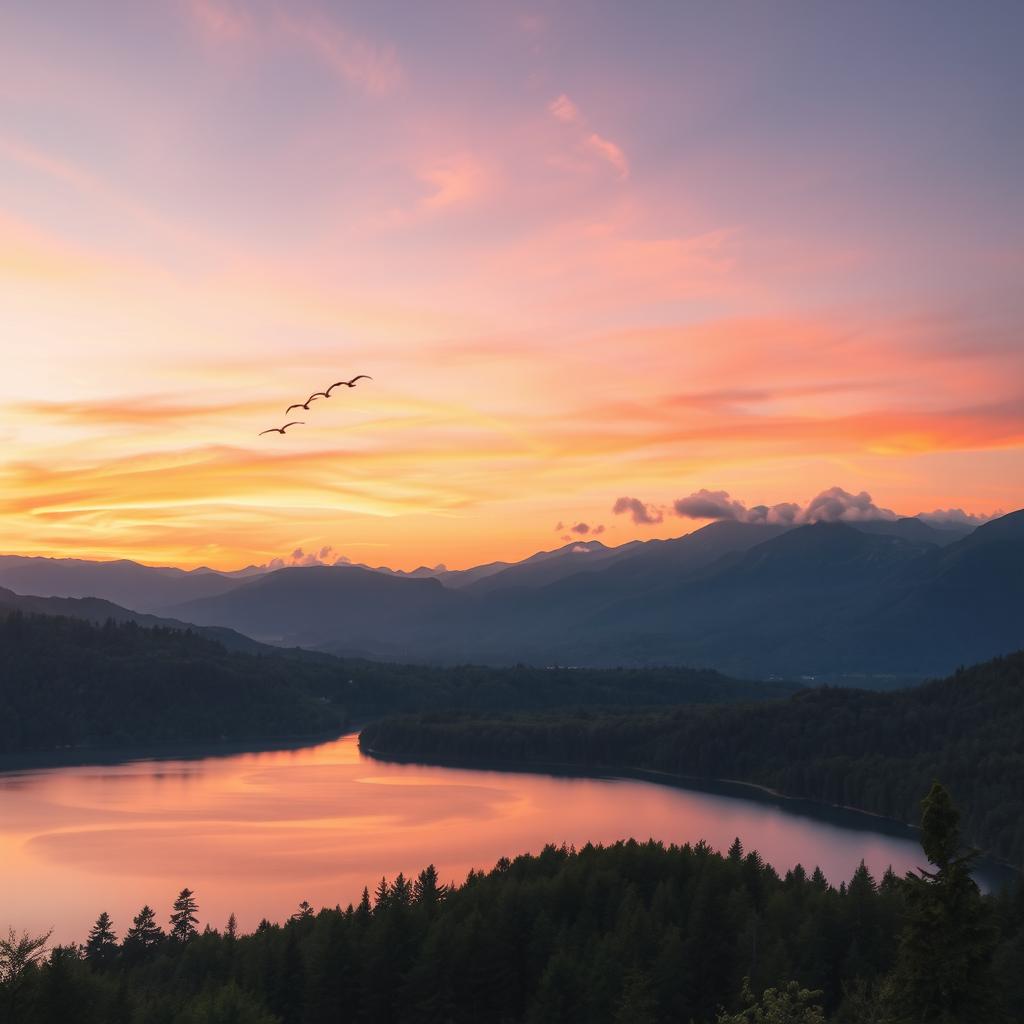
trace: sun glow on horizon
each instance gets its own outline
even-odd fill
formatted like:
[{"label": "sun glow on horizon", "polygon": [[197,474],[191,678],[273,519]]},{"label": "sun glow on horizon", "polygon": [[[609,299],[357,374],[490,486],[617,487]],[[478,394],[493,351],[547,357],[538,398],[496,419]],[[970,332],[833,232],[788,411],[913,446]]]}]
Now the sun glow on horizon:
[{"label": "sun glow on horizon", "polygon": [[[230,569],[329,546],[353,561],[404,568],[511,560],[563,543],[556,523],[587,523],[606,544],[686,533],[696,524],[670,516],[655,523],[611,511],[620,495],[663,508],[693,491],[723,489],[750,505],[803,501],[838,483],[905,514],[952,506],[983,514],[1024,506],[1024,318],[1019,289],[1024,240],[1018,209],[1023,146],[1013,130],[1022,89],[1012,33],[985,12],[929,11],[933,51],[920,48],[920,11],[747,9],[742,33],[724,11],[682,6],[647,18],[571,4],[540,17],[529,7],[444,4],[434,10],[333,4],[173,0],[121,9],[105,24],[70,3],[56,15],[16,5],[0,12],[0,469],[0,546],[4,551]],[[256,434],[284,422],[284,407],[356,372],[375,378],[318,402],[286,436]],[[958,48],[967,21],[988,52],[983,66]],[[871,81],[863,76],[862,53],[874,54]]]}]

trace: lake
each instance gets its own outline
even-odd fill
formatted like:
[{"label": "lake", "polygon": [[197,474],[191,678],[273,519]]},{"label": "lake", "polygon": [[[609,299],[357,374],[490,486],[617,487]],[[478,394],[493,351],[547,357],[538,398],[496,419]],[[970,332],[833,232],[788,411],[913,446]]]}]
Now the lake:
[{"label": "lake", "polygon": [[737,835],[783,873],[800,861],[809,870],[819,864],[833,884],[849,879],[862,857],[877,877],[891,864],[900,873],[924,863],[919,847],[910,836],[884,833],[885,823],[848,815],[840,822],[802,813],[798,806],[629,779],[603,779],[388,763],[361,754],[353,733],[333,741],[299,749],[196,758],[23,770],[0,773],[0,929],[54,930],[54,941],[82,940],[101,910],[109,911],[121,938],[142,903],[152,904],[164,926],[174,897],[186,885],[197,892],[201,921],[222,927],[232,911],[247,932],[263,917],[282,921],[305,899],[316,907],[354,902],[383,875],[413,874],[432,861],[445,881],[461,881],[470,868],[489,869],[500,856],[539,851],[545,843],[611,842],[631,837],[681,843],[701,840],[725,850]]}]

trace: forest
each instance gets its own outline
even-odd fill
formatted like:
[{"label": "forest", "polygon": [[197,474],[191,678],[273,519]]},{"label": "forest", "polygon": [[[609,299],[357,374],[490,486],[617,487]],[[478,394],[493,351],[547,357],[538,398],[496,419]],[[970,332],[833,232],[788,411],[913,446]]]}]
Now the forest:
[{"label": "forest", "polygon": [[788,699],[743,705],[710,705],[634,711],[582,710],[524,714],[428,713],[367,723],[360,736],[362,748],[375,754],[435,762],[454,759],[503,764],[566,765],[593,769],[642,768],[693,778],[736,780],[765,786],[787,795],[858,808],[905,822],[915,821],[918,796],[936,778],[944,780],[963,810],[967,837],[993,857],[1024,865],[1024,651],[981,664],[913,689],[889,693],[823,688],[799,692]]},{"label": "forest", "polygon": [[143,627],[131,622],[95,625],[83,620],[14,612],[0,619],[0,754],[68,748],[149,748],[162,743],[283,739],[339,732],[350,722],[387,712],[445,708],[485,710],[600,705],[659,705],[713,701],[748,701],[794,693],[795,685],[734,680],[714,672],[673,668],[617,671],[463,666],[452,668],[377,663],[293,650],[258,654],[227,650],[217,642],[190,631]]},{"label": "forest", "polygon": [[970,877],[971,855],[961,849],[958,816],[947,791],[935,784],[921,806],[921,839],[931,868],[899,879],[890,871],[878,880],[862,865],[848,882],[832,886],[818,870],[797,866],[782,877],[737,839],[725,854],[699,844],[678,847],[630,840],[607,847],[557,848],[498,862],[489,872],[473,872],[460,884],[447,886],[429,866],[413,878],[382,879],[354,905],[315,910],[303,902],[285,923],[262,922],[251,934],[241,934],[233,916],[222,927],[199,930],[200,897],[186,887],[170,909],[166,930],[148,905],[130,922],[113,922],[102,912],[84,943],[47,948],[46,936],[10,935],[0,945],[0,1018],[20,1024],[410,1024],[821,1024],[825,1020],[854,1024],[997,1024],[1019,1020],[1024,1001],[1024,893],[1019,889],[983,897]]}]

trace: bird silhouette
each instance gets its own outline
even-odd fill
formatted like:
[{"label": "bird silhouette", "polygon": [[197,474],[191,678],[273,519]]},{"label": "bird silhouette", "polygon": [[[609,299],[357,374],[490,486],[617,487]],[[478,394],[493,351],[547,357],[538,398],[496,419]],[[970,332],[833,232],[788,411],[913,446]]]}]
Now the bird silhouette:
[{"label": "bird silhouette", "polygon": [[297,425],[304,425],[304,421],[292,421],[279,428],[270,428],[259,433],[259,437],[267,433],[276,432],[283,435],[290,426]]},{"label": "bird silhouette", "polygon": [[312,395],[303,403],[298,403],[290,405],[286,410],[286,414],[292,410],[298,408],[302,408],[309,412],[309,403],[324,393],[317,393]]},{"label": "bird silhouette", "polygon": [[355,387],[358,380],[363,379],[368,379],[372,380],[373,378],[368,375],[360,374],[347,381],[340,381],[333,384],[323,393],[326,397],[330,397],[330,392],[335,388],[339,386],[345,386],[351,388]]}]

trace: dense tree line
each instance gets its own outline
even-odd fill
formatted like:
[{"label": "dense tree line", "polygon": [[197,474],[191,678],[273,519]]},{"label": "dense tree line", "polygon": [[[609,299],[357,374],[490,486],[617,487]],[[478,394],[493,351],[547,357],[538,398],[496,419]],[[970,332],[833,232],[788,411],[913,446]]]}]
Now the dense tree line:
[{"label": "dense tree line", "polygon": [[960,851],[957,817],[946,792],[936,785],[926,800],[922,836],[933,870],[899,880],[890,872],[877,881],[862,865],[850,881],[835,888],[819,873],[798,867],[781,877],[737,840],[725,855],[702,844],[666,847],[653,841],[574,849],[547,847],[541,854],[500,861],[490,873],[472,872],[461,886],[444,886],[430,866],[414,878],[383,879],[354,906],[314,911],[304,902],[284,925],[262,922],[253,934],[239,935],[233,916],[224,929],[198,932],[196,894],[183,889],[163,930],[145,906],[120,942],[113,922],[102,913],[84,945],[56,947],[47,955],[38,939],[15,937],[0,945],[0,1011],[22,1024],[278,1024],[431,1024],[501,1022],[532,1024],[740,1024],[745,1021],[810,1024],[820,1021],[973,1024],[1019,1021],[1024,998],[1024,901],[1020,892],[983,898],[969,877],[969,860]]},{"label": "dense tree line", "polygon": [[967,836],[995,857],[1024,865],[1024,656],[1023,652],[958,671],[954,676],[910,690],[886,694],[830,688],[804,691],[786,700],[739,706],[724,705],[624,712],[592,710],[546,714],[466,714],[430,713],[370,723],[361,734],[362,747],[383,755],[437,761],[459,757],[508,764],[568,764],[587,767],[640,767],[690,777],[738,780],[763,785],[787,794],[866,810],[907,822],[915,820],[918,795],[936,778],[944,779],[964,811]]},{"label": "dense tree line", "polygon": [[0,753],[68,747],[145,747],[164,742],[271,739],[339,731],[347,721],[388,711],[433,708],[528,708],[748,700],[794,692],[795,686],[738,681],[711,672],[669,668],[646,671],[620,671],[392,665],[291,651],[264,655],[232,651],[194,632],[142,627],[131,622],[98,626],[83,620],[15,613],[0,618]]}]

